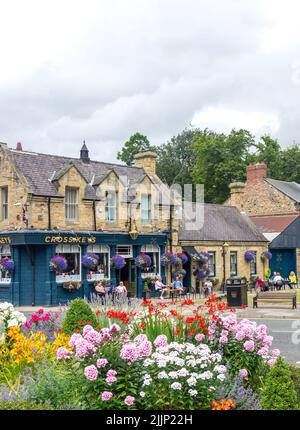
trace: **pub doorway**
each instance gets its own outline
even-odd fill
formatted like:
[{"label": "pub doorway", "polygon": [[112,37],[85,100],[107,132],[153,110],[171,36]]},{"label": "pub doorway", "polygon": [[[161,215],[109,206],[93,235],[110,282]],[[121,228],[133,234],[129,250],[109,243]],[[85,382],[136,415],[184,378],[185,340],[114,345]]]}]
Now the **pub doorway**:
[{"label": "pub doorway", "polygon": [[130,293],[131,297],[135,297],[137,294],[137,272],[134,260],[133,258],[127,258],[126,260],[126,264],[119,272],[117,281],[119,282],[122,281],[126,287],[128,292]]}]

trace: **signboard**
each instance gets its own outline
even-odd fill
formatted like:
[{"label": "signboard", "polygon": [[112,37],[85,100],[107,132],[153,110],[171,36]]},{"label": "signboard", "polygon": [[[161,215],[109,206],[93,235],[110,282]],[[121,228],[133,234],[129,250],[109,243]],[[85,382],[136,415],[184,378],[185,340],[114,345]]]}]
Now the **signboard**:
[{"label": "signboard", "polygon": [[61,243],[68,244],[95,244],[96,242],[96,237],[94,236],[46,236],[44,240],[46,242],[44,243],[55,244]]},{"label": "signboard", "polygon": [[5,237],[0,237],[0,245],[7,244],[11,244],[11,238],[7,236],[8,237],[3,236]]}]

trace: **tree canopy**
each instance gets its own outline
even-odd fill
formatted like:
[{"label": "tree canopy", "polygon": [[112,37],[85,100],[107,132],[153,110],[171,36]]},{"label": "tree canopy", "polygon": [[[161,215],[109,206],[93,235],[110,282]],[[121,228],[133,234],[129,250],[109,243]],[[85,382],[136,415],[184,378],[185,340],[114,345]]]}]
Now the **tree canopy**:
[{"label": "tree canopy", "polygon": [[147,151],[156,150],[156,148],[151,146],[149,141],[147,137],[138,132],[137,132],[131,136],[128,141],[126,141],[122,149],[117,155],[117,159],[122,161],[128,165],[132,165],[134,161],[134,157],[137,153]]}]

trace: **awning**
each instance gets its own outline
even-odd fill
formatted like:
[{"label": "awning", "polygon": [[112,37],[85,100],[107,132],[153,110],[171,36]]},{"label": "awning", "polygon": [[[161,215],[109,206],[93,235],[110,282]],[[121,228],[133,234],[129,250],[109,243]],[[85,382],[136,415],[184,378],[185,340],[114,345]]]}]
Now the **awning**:
[{"label": "awning", "polygon": [[186,246],[185,248],[184,246],[182,247],[184,252],[188,254],[190,256],[191,260],[196,261],[199,256],[199,254],[194,247],[190,246]]}]

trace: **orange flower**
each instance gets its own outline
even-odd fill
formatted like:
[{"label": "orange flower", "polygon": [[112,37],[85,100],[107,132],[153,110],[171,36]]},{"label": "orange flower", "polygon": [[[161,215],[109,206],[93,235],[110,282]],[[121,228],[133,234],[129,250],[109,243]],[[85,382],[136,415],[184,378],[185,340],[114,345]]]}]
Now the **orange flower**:
[{"label": "orange flower", "polygon": [[98,308],[95,312],[96,316],[98,316],[102,313],[101,312]]},{"label": "orange flower", "polygon": [[212,400],[211,405],[211,409],[214,410],[228,410],[233,409],[236,407],[236,403],[234,400],[230,399],[221,399],[220,401]]}]

